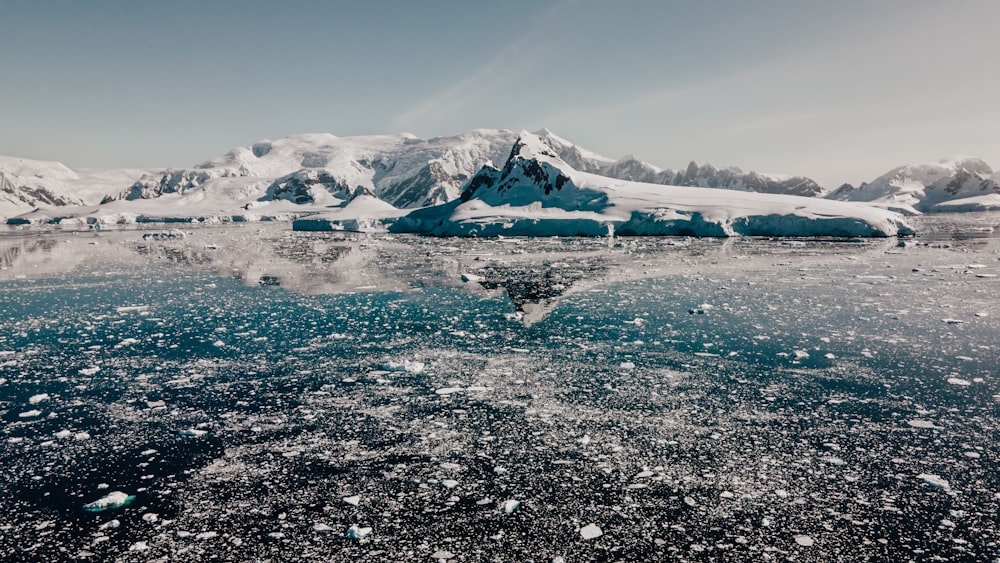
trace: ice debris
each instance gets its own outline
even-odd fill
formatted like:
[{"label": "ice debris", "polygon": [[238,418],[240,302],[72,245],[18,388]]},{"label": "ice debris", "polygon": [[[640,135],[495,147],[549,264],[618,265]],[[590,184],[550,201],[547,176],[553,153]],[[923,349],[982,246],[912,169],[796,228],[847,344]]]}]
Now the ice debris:
[{"label": "ice debris", "polygon": [[502,506],[502,513],[509,515],[518,509],[520,505],[520,501],[513,499],[511,499],[504,502]]}]

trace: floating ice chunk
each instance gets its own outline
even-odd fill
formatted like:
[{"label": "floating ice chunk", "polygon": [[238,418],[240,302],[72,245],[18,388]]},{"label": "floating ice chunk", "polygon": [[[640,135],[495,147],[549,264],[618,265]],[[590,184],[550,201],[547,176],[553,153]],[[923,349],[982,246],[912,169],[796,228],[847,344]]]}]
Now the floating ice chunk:
[{"label": "floating ice chunk", "polygon": [[129,547],[129,551],[144,551],[149,549],[148,543],[145,541],[139,541],[134,543]]},{"label": "floating ice chunk", "polygon": [[107,522],[101,524],[99,527],[100,530],[115,529],[120,528],[121,523],[118,519],[114,519]]},{"label": "floating ice chunk", "polygon": [[504,502],[501,508],[503,513],[509,515],[518,509],[521,503],[517,500],[511,499]]},{"label": "floating ice chunk", "polygon": [[507,469],[501,466],[495,466],[493,470],[495,474],[499,476],[507,474]]},{"label": "floating ice chunk", "polygon": [[119,348],[133,345],[138,343],[140,341],[135,338],[125,338],[116,345],[116,348]]},{"label": "floating ice chunk", "polygon": [[83,509],[87,511],[94,512],[117,509],[129,505],[136,497],[120,491],[114,491],[95,501],[84,505]]},{"label": "floating ice chunk", "polygon": [[448,489],[452,489],[458,486],[460,482],[450,479],[446,479],[441,481],[442,486],[443,486]]},{"label": "floating ice chunk", "polygon": [[371,527],[361,527],[357,525],[352,525],[346,532],[346,536],[351,539],[356,540],[361,540],[369,536],[373,531]]},{"label": "floating ice chunk", "polygon": [[971,382],[965,379],[960,378],[956,377],[951,377],[947,379],[947,383],[954,385],[961,386],[970,386]]},{"label": "floating ice chunk", "polygon": [[466,283],[473,282],[479,282],[486,281],[484,277],[475,274],[467,273],[462,273],[461,276],[461,280]]},{"label": "floating ice chunk", "polygon": [[698,504],[696,500],[692,497],[689,496],[685,496],[683,500],[684,504],[690,507],[694,507]]},{"label": "floating ice chunk", "polygon": [[435,391],[436,394],[444,396],[444,395],[448,395],[461,392],[465,390],[464,388],[460,387],[446,387],[444,388],[440,388]]},{"label": "floating ice chunk", "polygon": [[580,529],[581,536],[584,540],[588,540],[597,538],[603,535],[603,532],[599,526],[593,523],[592,523]]},{"label": "floating ice chunk", "polygon": [[592,438],[588,435],[584,435],[584,436],[578,439],[577,441],[580,445],[584,446],[588,445],[592,442]]},{"label": "floating ice chunk", "polygon": [[94,375],[102,369],[98,366],[91,366],[93,367],[78,370],[78,374],[86,376],[90,376]]},{"label": "floating ice chunk", "polygon": [[315,532],[324,533],[330,532],[334,529],[327,524],[318,522],[314,524],[313,529]]},{"label": "floating ice chunk", "polygon": [[828,353],[823,356],[827,359],[833,360],[837,357],[832,353]]},{"label": "floating ice chunk", "polygon": [[42,411],[35,409],[22,412],[19,415],[20,418],[31,418],[40,416],[43,414]]},{"label": "floating ice chunk", "polygon": [[963,324],[965,321],[957,319],[951,318],[946,318],[941,321],[947,324]]},{"label": "floating ice chunk", "polygon": [[797,359],[805,359],[810,357],[809,353],[807,351],[803,350],[795,350],[794,353],[794,357]]},{"label": "floating ice chunk", "polygon": [[142,515],[142,520],[149,523],[153,523],[158,522],[159,518],[158,514],[154,513],[147,513]]},{"label": "floating ice chunk", "polygon": [[42,402],[50,400],[49,394],[45,393],[41,393],[31,396],[29,399],[29,403],[32,405],[36,405]]},{"label": "floating ice chunk", "polygon": [[925,420],[918,419],[907,420],[907,424],[912,427],[928,429],[929,428],[940,428],[935,426],[933,422]]},{"label": "floating ice chunk", "polygon": [[946,480],[937,475],[925,473],[921,473],[916,477],[923,481],[928,485],[935,488],[939,488],[947,491],[951,491],[950,483]]},{"label": "floating ice chunk", "polygon": [[425,368],[425,363],[423,362],[406,360],[402,363],[394,362],[389,362],[380,366],[382,370],[393,372],[403,372],[415,374],[418,374],[423,372]]},{"label": "floating ice chunk", "polygon": [[192,428],[190,429],[185,429],[178,432],[178,435],[184,437],[200,437],[205,435],[208,431]]},{"label": "floating ice chunk", "polygon": [[619,366],[621,370],[631,370],[635,368],[636,367],[634,363],[630,361],[624,361],[626,362],[621,362]]},{"label": "floating ice chunk", "polygon": [[74,435],[74,439],[77,441],[84,441],[90,439],[91,437],[89,433],[84,431],[80,431],[82,432],[78,432]]},{"label": "floating ice chunk", "polygon": [[218,536],[218,533],[214,531],[208,531],[204,532],[201,532],[194,537],[199,540],[206,540],[214,538]]},{"label": "floating ice chunk", "polygon": [[140,455],[145,456],[153,455],[154,454],[158,453],[158,450],[154,449],[148,449],[141,452],[140,451]]},{"label": "floating ice chunk", "polygon": [[152,409],[161,408],[166,406],[164,401],[160,400],[156,400],[158,401],[146,401],[146,407]]},{"label": "floating ice chunk", "polygon": [[354,495],[352,496],[342,497],[343,502],[352,506],[358,506],[361,500],[361,495]]},{"label": "floating ice chunk", "polygon": [[73,433],[69,430],[64,429],[58,432],[54,435],[56,438],[61,439],[67,438],[73,435]]},{"label": "floating ice chunk", "polygon": [[794,535],[794,539],[797,544],[804,547],[809,547],[815,544],[815,540],[811,536],[803,534]]},{"label": "floating ice chunk", "polygon": [[431,558],[435,560],[448,560],[453,558],[456,556],[453,553],[445,550],[439,550],[431,555]]},{"label": "floating ice chunk", "polygon": [[218,347],[223,347],[225,346],[225,342],[221,340],[218,340],[213,343],[213,346]]}]

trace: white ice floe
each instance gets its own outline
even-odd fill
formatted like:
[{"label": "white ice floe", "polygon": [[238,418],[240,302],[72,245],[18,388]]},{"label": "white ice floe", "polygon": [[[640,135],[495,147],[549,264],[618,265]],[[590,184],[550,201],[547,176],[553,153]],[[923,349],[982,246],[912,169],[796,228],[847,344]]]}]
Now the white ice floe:
[{"label": "white ice floe", "polygon": [[43,414],[42,411],[35,409],[30,410],[19,413],[19,418],[31,418],[40,416]]},{"label": "white ice floe", "polygon": [[912,419],[907,421],[907,424],[912,427],[925,429],[938,428],[933,422],[925,420],[919,419]]},{"label": "white ice floe", "polygon": [[958,386],[970,386],[971,382],[965,379],[956,377],[951,377],[947,379],[947,383]]},{"label": "white ice floe", "polygon": [[361,495],[351,495],[353,496],[342,497],[342,501],[352,506],[358,506],[361,500]]},{"label": "white ice floe", "polygon": [[346,536],[351,539],[356,540],[361,540],[366,538],[372,533],[373,529],[370,527],[361,527],[357,525],[352,525],[346,532]]},{"label": "white ice floe", "polygon": [[48,393],[39,393],[41,394],[32,395],[29,399],[29,404],[36,405],[42,402],[49,401],[50,397]]},{"label": "white ice floe", "polygon": [[588,540],[597,538],[603,535],[603,531],[601,529],[597,524],[592,523],[587,525],[580,529],[580,535],[584,540]]},{"label": "white ice floe", "polygon": [[513,499],[511,499],[506,501],[502,504],[501,511],[505,514],[509,515],[518,509],[520,505],[520,501]]},{"label": "white ice floe", "polygon": [[794,541],[799,545],[805,547],[809,547],[814,545],[815,541],[811,536],[803,534],[799,534],[794,536]]},{"label": "white ice floe", "polygon": [[390,372],[402,372],[414,374],[418,374],[423,372],[425,368],[425,362],[405,360],[404,362],[389,362],[382,365],[380,369]]},{"label": "white ice floe", "polygon": [[114,491],[90,503],[84,505],[83,509],[88,511],[95,512],[116,509],[130,504],[136,497],[121,491]]},{"label": "white ice floe", "polygon": [[438,550],[431,555],[431,559],[442,561],[443,560],[445,561],[453,558],[456,556],[452,552],[445,550]]},{"label": "white ice floe", "polygon": [[192,428],[190,429],[186,429],[178,431],[178,435],[182,437],[200,437],[206,435],[208,431]]},{"label": "white ice floe", "polygon": [[950,483],[946,480],[937,475],[925,473],[921,473],[916,477],[923,481],[928,485],[934,488],[938,488],[949,492],[951,489]]},{"label": "white ice floe", "polygon": [[444,396],[445,395],[449,395],[465,391],[465,389],[461,387],[448,387],[440,388],[435,391],[436,394]]}]

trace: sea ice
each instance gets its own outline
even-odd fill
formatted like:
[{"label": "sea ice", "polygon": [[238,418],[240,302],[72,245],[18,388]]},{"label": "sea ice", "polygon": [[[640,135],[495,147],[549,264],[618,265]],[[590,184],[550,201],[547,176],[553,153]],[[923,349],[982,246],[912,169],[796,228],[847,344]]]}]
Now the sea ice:
[{"label": "sea ice", "polygon": [[44,393],[34,395],[29,398],[29,403],[32,405],[36,405],[42,402],[47,401],[51,398],[48,393]]},{"label": "sea ice", "polygon": [[518,509],[520,505],[520,501],[511,499],[504,502],[502,506],[502,513],[509,515]]}]

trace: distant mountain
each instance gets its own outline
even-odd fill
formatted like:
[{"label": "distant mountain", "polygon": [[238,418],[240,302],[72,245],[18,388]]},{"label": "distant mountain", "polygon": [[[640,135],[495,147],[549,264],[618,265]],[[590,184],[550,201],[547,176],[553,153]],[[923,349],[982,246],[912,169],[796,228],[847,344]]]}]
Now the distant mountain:
[{"label": "distant mountain", "polygon": [[41,161],[14,157],[0,156],[0,214],[6,211],[25,212],[40,206],[69,206],[97,204],[106,193],[134,181],[147,171],[128,169],[72,169],[58,162]]},{"label": "distant mountain", "polygon": [[692,161],[685,170],[661,169],[630,155],[616,161],[585,150],[543,128],[536,134],[541,141],[548,146],[566,163],[576,170],[624,180],[667,185],[716,188],[764,193],[797,195],[814,197],[823,195],[825,190],[814,181],[805,177],[764,174],[755,172],[744,172],[736,167],[718,169],[708,164],[700,166]]},{"label": "distant mountain", "polygon": [[[241,218],[282,217],[329,208],[343,208],[360,187],[395,208],[410,209],[442,204],[459,198],[462,189],[484,166],[505,162],[519,135],[509,130],[479,129],[455,135],[422,140],[409,134],[339,137],[327,134],[307,134],[257,142],[188,168],[103,170],[71,169],[59,163],[0,156],[0,216],[19,218],[20,222],[44,222],[46,216],[74,217],[101,216],[110,221],[155,220],[182,212],[187,219],[237,218],[240,211],[252,211]],[[981,160],[967,159],[940,164],[902,167],[858,188],[843,186],[828,197],[839,200],[865,201],[906,211],[927,211],[1000,208],[996,174]],[[807,177],[772,175],[691,163],[683,170],[662,169],[632,156],[616,160],[594,153],[544,129],[534,134],[533,139],[572,170],[630,182],[816,197],[824,196],[824,189]],[[69,208],[101,204],[99,209],[73,211]]]},{"label": "distant mountain", "polygon": [[149,199],[172,193],[185,194],[194,190],[212,190],[214,184],[243,185],[263,188],[257,196],[258,201],[284,200],[299,204],[319,203],[329,196],[346,200],[358,187],[366,189],[392,205],[402,208],[420,207],[445,202],[457,197],[459,188],[485,163],[502,156],[517,136],[511,131],[480,129],[453,136],[423,140],[407,134],[339,138],[326,134],[298,135],[274,141],[260,141],[250,146],[236,148],[225,155],[197,165],[190,169],[171,169],[145,176],[120,193],[108,197],[105,201]]},{"label": "distant mountain", "polygon": [[[486,165],[468,181],[459,199],[445,204],[419,209],[393,220],[392,230],[447,236],[529,236],[580,235],[595,236],[616,233],[628,235],[688,235],[700,236],[779,235],[890,236],[913,232],[897,214],[868,205],[781,194],[765,194],[699,187],[667,186],[612,178],[598,174],[578,171],[566,162],[545,136],[522,131],[502,168]],[[582,159],[583,164],[593,164],[592,160]]]},{"label": "distant mountain", "polygon": [[978,158],[959,158],[936,163],[925,163],[898,167],[869,182],[857,187],[846,184],[829,195],[831,199],[869,202],[885,207],[906,211],[910,209],[922,212],[1000,208],[1000,174],[994,172],[988,164]]}]

